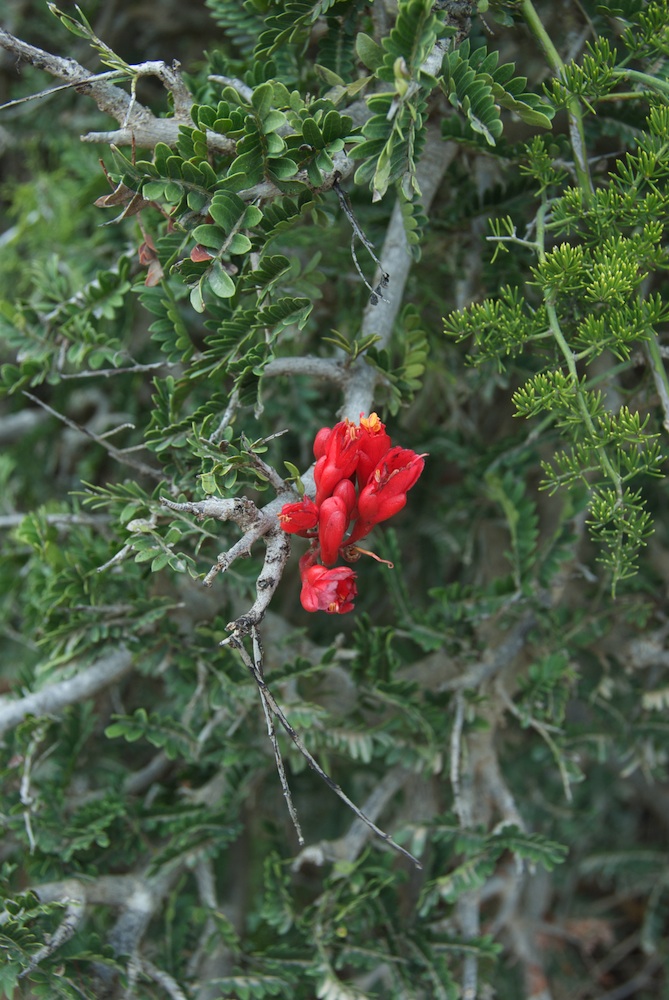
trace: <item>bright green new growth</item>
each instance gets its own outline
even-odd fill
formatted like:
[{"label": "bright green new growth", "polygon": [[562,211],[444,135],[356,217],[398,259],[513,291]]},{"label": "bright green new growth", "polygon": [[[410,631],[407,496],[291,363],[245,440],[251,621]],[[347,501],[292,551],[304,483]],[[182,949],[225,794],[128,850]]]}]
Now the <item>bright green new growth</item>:
[{"label": "bright green new growth", "polygon": [[[601,561],[611,572],[611,588],[636,572],[639,551],[653,528],[641,488],[630,486],[638,477],[662,475],[663,456],[657,433],[649,430],[650,415],[613,402],[598,386],[610,377],[614,358],[627,363],[635,350],[645,349],[658,380],[669,389],[656,345],[658,328],[669,319],[669,303],[653,290],[653,275],[665,269],[664,224],[669,205],[669,108],[660,103],[651,107],[644,132],[610,178],[589,194],[577,185],[558,193],[565,173],[553,170],[545,143],[537,136],[527,148],[523,170],[538,185],[536,215],[528,230],[537,234],[534,239],[520,238],[510,217],[490,221],[497,252],[515,245],[531,252],[536,260],[527,289],[507,288],[497,297],[447,317],[445,332],[461,339],[474,335],[473,355],[477,364],[494,359],[502,368],[507,358],[534,351],[540,370],[512,395],[518,417],[545,417],[555,426],[565,442],[550,461],[542,461],[545,477],[542,487],[551,491],[581,483],[589,490],[588,523],[592,535],[602,546]],[[577,96],[597,93],[603,62],[611,56],[604,44],[577,69],[564,75],[564,90]]]}]

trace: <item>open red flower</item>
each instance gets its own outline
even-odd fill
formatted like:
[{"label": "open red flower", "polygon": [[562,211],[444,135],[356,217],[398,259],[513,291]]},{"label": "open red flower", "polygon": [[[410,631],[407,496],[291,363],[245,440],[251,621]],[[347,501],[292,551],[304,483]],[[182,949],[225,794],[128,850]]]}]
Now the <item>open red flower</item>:
[{"label": "open red flower", "polygon": [[319,517],[319,510],[316,504],[309,498],[305,496],[301,501],[284,505],[279,516],[281,527],[287,533],[303,534],[316,527]]},{"label": "open red flower", "polygon": [[424,455],[417,455],[414,451],[397,446],[390,449],[373,470],[366,485],[360,492],[358,499],[358,520],[347,544],[353,543],[367,534],[375,524],[386,520],[402,510],[406,503],[406,493],[416,482],[424,468]]},{"label": "open red flower", "polygon": [[375,412],[366,418],[361,416],[358,443],[359,458],[356,473],[356,479],[361,489],[366,485],[374,469],[391,447],[391,440],[384,425]]},{"label": "open red flower", "polygon": [[356,573],[349,567],[342,566],[329,568],[317,564],[310,566],[302,572],[302,588],[300,598],[302,606],[306,611],[313,612],[320,610],[332,614],[342,614],[353,610],[353,602],[358,593],[355,583]]}]

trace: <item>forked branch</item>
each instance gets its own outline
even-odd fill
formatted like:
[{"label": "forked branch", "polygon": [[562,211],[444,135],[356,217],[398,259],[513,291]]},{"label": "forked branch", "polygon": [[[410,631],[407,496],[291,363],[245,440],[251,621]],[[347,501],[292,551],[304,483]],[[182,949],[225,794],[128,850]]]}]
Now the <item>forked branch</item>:
[{"label": "forked branch", "polygon": [[227,642],[239,652],[240,657],[256,682],[264,706],[266,705],[278,721],[308,765],[375,835],[412,862],[419,869],[423,868],[420,861],[412,854],[400,845],[388,834],[379,827],[367,816],[360,809],[345,793],[341,788],[321,767],[305,746],[301,738],[292,726],[268,687],[264,678],[261,654],[261,647],[256,627],[252,626],[251,634],[254,645],[254,657],[250,656],[238,634],[233,634]]}]

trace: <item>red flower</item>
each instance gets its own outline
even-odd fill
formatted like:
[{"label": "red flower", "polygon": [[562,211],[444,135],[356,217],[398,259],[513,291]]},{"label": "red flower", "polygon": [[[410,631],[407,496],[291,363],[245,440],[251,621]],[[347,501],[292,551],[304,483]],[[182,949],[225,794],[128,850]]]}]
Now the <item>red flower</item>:
[{"label": "red flower", "polygon": [[314,456],[317,459],[324,455],[327,443],[329,439],[332,429],[328,427],[323,427],[318,431],[314,440],[313,448]]},{"label": "red flower", "polygon": [[331,496],[335,487],[341,480],[350,478],[355,471],[359,455],[357,445],[359,428],[350,421],[346,420],[334,425],[327,438],[317,435],[317,449],[323,453],[318,457],[314,470],[314,479],[317,489],[315,501],[318,505],[327,497]]},{"label": "red flower", "polygon": [[329,568],[319,565],[312,565],[302,572],[302,588],[300,598],[302,606],[306,611],[313,612],[320,610],[330,614],[343,614],[352,610],[357,591],[355,584],[356,575],[352,569],[344,566]]},{"label": "red flower", "polygon": [[350,544],[365,536],[375,524],[382,522],[398,513],[406,505],[406,493],[416,482],[424,468],[424,455],[417,455],[414,451],[397,446],[390,449],[377,465],[370,476],[366,486],[361,490],[358,499],[358,522],[346,544]]},{"label": "red flower", "polygon": [[319,509],[312,500],[305,496],[301,501],[284,505],[279,516],[281,527],[287,533],[302,534],[318,525]]},{"label": "red flower", "polygon": [[349,517],[345,501],[336,495],[325,499],[320,507],[319,516],[319,538],[322,562],[327,566],[331,566],[337,561],[339,549],[342,544],[344,536],[349,526]]},{"label": "red flower", "polygon": [[333,496],[341,499],[344,503],[346,508],[347,514],[349,518],[353,515],[356,505],[357,496],[354,484],[350,479],[344,479],[337,484],[333,491]]},{"label": "red flower", "polygon": [[309,550],[299,562],[302,585],[300,598],[303,607],[310,612],[321,610],[330,614],[351,612],[357,594],[355,573],[349,567],[335,565],[340,556],[351,563],[363,554],[373,555],[355,544],[368,534],[374,525],[391,517],[405,506],[407,493],[415,484],[424,469],[424,457],[411,450],[392,446],[384,424],[374,412],[368,417],[361,416],[359,426],[346,419],[331,428],[321,428],[314,440],[316,502],[306,497],[297,503],[285,504],[279,516],[281,527],[286,532],[299,534],[312,540]]},{"label": "red flower", "polygon": [[372,472],[383,457],[391,449],[391,440],[383,424],[376,413],[372,413],[369,417],[365,418],[361,416],[358,443],[359,458],[356,473],[356,478],[361,489],[366,485]]}]

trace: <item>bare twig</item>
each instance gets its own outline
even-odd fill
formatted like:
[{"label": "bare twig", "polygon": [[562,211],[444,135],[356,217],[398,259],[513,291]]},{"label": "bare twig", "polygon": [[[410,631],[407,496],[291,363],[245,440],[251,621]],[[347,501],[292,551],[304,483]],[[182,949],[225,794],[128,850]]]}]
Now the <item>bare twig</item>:
[{"label": "bare twig", "polygon": [[40,725],[33,734],[24,756],[20,786],[20,800],[23,807],[24,824],[31,854],[33,854],[36,846],[32,827],[32,810],[35,800],[31,792],[31,786],[32,772],[35,761],[34,759],[38,749],[44,737],[44,728]]},{"label": "bare twig", "polygon": [[0,105],[0,112],[34,100],[38,100],[49,97],[54,94],[76,87],[79,88],[84,84],[90,84],[103,81],[116,82],[123,78],[120,70],[113,70],[102,73],[91,75],[77,83],[70,82],[63,84],[47,88],[41,91],[19,98],[8,101]]},{"label": "bare twig", "polygon": [[224,86],[228,86],[237,91],[245,100],[250,102],[254,90],[237,78],[223,75],[209,75],[207,79],[212,82],[220,83]]},{"label": "bare twig", "polygon": [[141,474],[152,478],[160,482],[165,478],[160,470],[131,458],[121,450],[110,444],[106,439],[55,410],[46,403],[24,389],[22,394],[38,405],[67,426],[91,439],[103,447],[108,454],[117,461],[134,469]]},{"label": "bare twig", "polygon": [[465,704],[463,694],[457,693],[455,700],[455,716],[453,722],[450,741],[450,778],[454,799],[454,807],[461,826],[466,827],[472,824],[471,803],[463,797],[461,791],[460,772]]},{"label": "bare twig", "polygon": [[[93,99],[100,110],[115,119],[121,127],[115,131],[93,132],[81,137],[83,141],[120,145],[131,145],[152,148],[159,142],[175,145],[181,124],[191,124],[190,113],[192,98],[179,72],[178,63],[169,65],[161,61],[149,61],[110,72],[93,75],[73,59],[60,57],[22,41],[4,29],[0,29],[0,46],[18,58],[64,81],[63,88],[72,87]],[[157,76],[172,95],[174,106],[174,118],[159,118],[137,101],[133,90],[132,96],[114,83],[123,73],[133,81],[142,76]],[[207,141],[212,150],[229,153],[235,149],[235,142],[220,135],[207,132]],[[47,96],[48,91],[34,96]]]},{"label": "bare twig", "polygon": [[265,541],[266,549],[264,564],[256,583],[257,597],[249,611],[227,626],[236,634],[247,634],[253,626],[260,622],[280,581],[282,572],[290,553],[290,537],[280,529],[277,515],[285,500],[285,496],[267,505],[261,513],[248,498],[209,498],[203,501],[179,503],[161,497],[160,502],[171,510],[194,514],[201,520],[210,517],[223,521],[232,520],[246,532],[227,552],[221,554],[203,581],[209,587],[217,575],[227,570],[237,558],[249,554],[255,541],[262,537]]},{"label": "bare twig", "polygon": [[195,515],[199,521],[211,518],[225,522],[231,520],[244,529],[257,525],[261,518],[260,513],[254,503],[245,497],[237,498],[227,498],[209,497],[202,501],[186,502],[176,502],[164,497],[160,497],[160,503],[171,510]]},{"label": "bare twig", "polygon": [[323,770],[308,750],[280,707],[266,684],[262,673],[258,671],[254,662],[244,646],[243,641],[237,634],[233,634],[227,641],[238,651],[243,662],[248,669],[267,702],[268,706],[309,766],[354,813],[365,824],[382,840],[413,863],[418,869],[422,868],[421,863],[408,851],[395,842],[392,837],[379,828],[343,791],[339,785]]},{"label": "bare twig", "polygon": [[263,378],[300,375],[304,375],[312,378],[330,381],[338,385],[343,385],[346,378],[346,370],[343,364],[335,359],[314,357],[285,357],[275,358],[267,364],[263,371]]},{"label": "bare twig", "polygon": [[[67,85],[76,87],[79,92],[90,95],[101,110],[120,122],[124,121],[131,106],[131,98],[125,91],[110,83],[108,79],[91,79],[91,73],[73,59],[56,56],[13,36],[10,32],[0,28],[0,47],[14,55],[20,60],[48,73],[52,76],[65,81]],[[133,121],[140,127],[149,123],[153,115],[139,104],[135,104],[133,111]]]},{"label": "bare twig", "polygon": [[[304,846],[304,839],[286,776],[283,762],[274,726],[273,719],[269,704],[266,698],[263,688],[259,686],[259,693],[266,721],[268,735],[274,752],[275,760],[285,802],[295,829],[300,846]],[[259,676],[263,676],[262,653],[262,646],[257,628],[253,626],[251,633],[253,649],[253,657],[255,669]]]},{"label": "bare twig", "polygon": [[[255,626],[260,623],[275,591],[279,583],[290,553],[290,537],[282,530],[277,522],[263,537],[266,547],[265,559],[260,573],[256,581],[256,589],[257,597],[250,609],[244,614],[225,626],[236,636],[245,635]],[[225,645],[229,640],[222,640],[221,645]]]},{"label": "bare twig", "polygon": [[168,368],[176,368],[180,366],[180,362],[171,362],[167,360],[145,364],[136,364],[126,367],[86,370],[73,373],[59,373],[60,380],[70,380],[101,377],[108,378],[118,375],[126,374],[130,373],[134,374]]},{"label": "bare twig", "polygon": [[495,676],[511,664],[525,647],[528,635],[536,623],[534,614],[530,613],[521,619],[502,643],[493,649],[488,651],[482,661],[471,666],[464,673],[440,683],[437,688],[438,692],[451,691],[459,691],[476,688],[490,678]]},{"label": "bare twig", "polygon": [[[351,252],[354,263],[359,275],[370,292],[370,305],[377,305],[379,299],[383,300],[382,290],[388,286],[391,277],[384,269],[374,250],[373,245],[360,226],[351,208],[347,198],[339,183],[340,177],[336,175],[332,186],[337,195],[341,207],[348,219],[353,231],[351,243]],[[361,269],[355,250],[355,237],[359,239],[380,271],[381,275],[376,288],[372,288]]]},{"label": "bare twig", "polygon": [[187,996],[173,977],[166,971],[156,966],[146,958],[138,959],[141,972],[160,986],[161,986],[172,1000],[187,1000]]},{"label": "bare twig", "polygon": [[[156,911],[182,874],[187,864],[187,856],[181,856],[173,864],[161,868],[157,874],[151,874],[146,870],[137,874],[128,882],[128,890],[121,903],[121,910],[117,919],[108,936],[109,943],[117,955],[129,955],[131,959],[128,969],[129,977],[138,972],[142,961],[139,951],[144,935]],[[102,981],[108,984],[115,978],[115,972],[104,966],[98,965],[97,972]]]},{"label": "bare twig", "polygon": [[[117,954],[136,955],[137,949],[146,928],[156,908],[179,876],[183,866],[176,865],[171,869],[156,876],[147,876],[146,872],[136,875],[100,876],[90,882],[73,878],[34,886],[33,891],[43,903],[58,902],[65,906],[65,914],[63,920],[49,942],[34,955],[30,965],[21,975],[26,976],[45,959],[51,955],[73,935],[85,914],[87,906],[102,905],[122,908],[122,912],[110,935],[110,942]],[[99,977],[108,982],[116,973],[98,963],[97,970]]]},{"label": "bare twig", "polygon": [[[292,864],[292,869],[296,871],[306,864],[313,864],[320,867],[328,861],[346,860],[352,863],[358,858],[371,834],[370,828],[361,820],[355,818],[345,836],[333,841],[326,841],[305,847]],[[363,804],[361,810],[369,819],[376,821],[390,801],[412,776],[409,772],[400,767],[395,767],[385,775],[374,788]]]},{"label": "bare twig", "polygon": [[234,388],[231,394],[226,408],[217,427],[212,433],[208,439],[210,444],[217,444],[222,439],[227,428],[231,422],[235,413],[239,406],[239,393],[237,388]]}]

